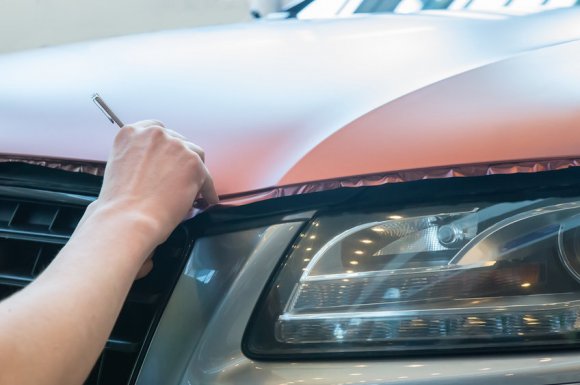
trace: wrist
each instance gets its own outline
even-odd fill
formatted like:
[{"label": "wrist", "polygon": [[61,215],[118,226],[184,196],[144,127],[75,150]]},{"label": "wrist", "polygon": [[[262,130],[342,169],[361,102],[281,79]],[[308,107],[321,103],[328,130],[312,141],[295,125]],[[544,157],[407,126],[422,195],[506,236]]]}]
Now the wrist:
[{"label": "wrist", "polygon": [[140,208],[138,203],[133,202],[109,201],[103,201],[99,199],[90,204],[82,221],[80,227],[87,227],[94,228],[94,226],[116,232],[121,238],[134,240],[133,245],[140,246],[140,252],[146,253],[150,253],[157,245],[163,241],[160,236],[161,232],[161,226],[158,221],[146,213]]}]

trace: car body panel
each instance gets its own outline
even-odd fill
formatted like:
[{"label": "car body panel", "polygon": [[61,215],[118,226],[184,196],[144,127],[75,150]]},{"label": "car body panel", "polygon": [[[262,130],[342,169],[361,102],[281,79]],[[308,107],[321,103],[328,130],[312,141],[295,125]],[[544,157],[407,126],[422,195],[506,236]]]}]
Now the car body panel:
[{"label": "car body panel", "polygon": [[[538,385],[580,382],[580,364],[577,351],[535,352],[496,355],[492,354],[393,358],[343,359],[284,361],[255,361],[245,356],[241,348],[244,331],[249,322],[254,307],[247,305],[257,303],[280,257],[280,252],[300,227],[298,221],[209,237],[198,242],[174,291],[173,295],[149,348],[137,385],[170,384],[193,385],[275,385],[307,384],[328,385],[346,384],[457,385],[502,385],[508,382],[514,385]],[[232,244],[241,245],[237,248],[230,248]]]},{"label": "car body panel", "polygon": [[436,167],[460,163],[475,164],[530,159],[568,158],[579,155],[580,149],[580,40],[524,54],[461,74],[402,97],[361,117],[324,140],[295,165],[282,180],[283,184],[299,183],[303,179],[332,179],[347,175],[382,172],[385,167],[383,160],[388,153],[389,167],[396,170]]},{"label": "car body panel", "polygon": [[[334,175],[348,176],[423,167],[430,158],[429,165],[466,164],[475,160],[490,161],[465,150],[449,157],[463,142],[474,143],[481,134],[485,144],[500,131],[495,120],[483,125],[486,132],[458,136],[456,124],[466,125],[459,117],[441,117],[439,127],[450,131],[438,133],[439,140],[432,142],[417,139],[420,127],[397,134],[397,141],[414,142],[414,156],[403,161],[399,151],[377,151],[372,144],[391,140],[392,131],[381,131],[378,138],[373,128],[365,127],[354,149],[348,139],[362,125],[378,119],[400,119],[390,115],[397,105],[403,109],[398,112],[429,110],[429,105],[411,106],[415,103],[424,103],[424,95],[444,89],[449,100],[468,91],[471,81],[482,82],[490,72],[495,80],[520,75],[507,71],[510,61],[462,76],[455,76],[532,51],[580,38],[580,11],[566,10],[512,19],[492,20],[469,20],[436,16],[412,16],[390,15],[310,22],[269,22],[193,31],[176,31],[133,36],[0,56],[0,116],[7,133],[0,144],[0,153],[104,162],[116,131],[89,100],[93,92],[98,91],[125,122],[156,116],[206,149],[208,165],[221,195],[234,194],[288,184],[324,179]],[[570,133],[557,136],[547,149],[543,141],[528,140],[529,149],[518,152],[509,146],[493,151],[497,160],[518,160],[537,153],[549,158],[571,155]],[[578,107],[576,98],[550,110],[564,116],[558,121],[567,124]],[[345,169],[351,151],[361,152],[368,144],[372,161],[363,156]],[[510,106],[523,112],[530,103],[524,90]],[[338,152],[344,159],[331,167],[312,167],[316,162],[329,166]],[[328,143],[339,144],[328,159]],[[537,129],[552,130],[551,126],[538,125]],[[529,74],[538,74],[539,70],[530,67]],[[513,81],[526,82],[526,75]],[[501,86],[487,91],[502,92]],[[434,88],[412,93],[434,84]],[[502,95],[485,95],[493,99]],[[457,140],[444,140],[449,135]]]},{"label": "car body panel", "polygon": [[[233,194],[353,176],[478,164],[482,172],[495,163],[580,157],[579,128],[580,14],[577,9],[511,19],[467,19],[438,16],[378,16],[301,23],[293,21],[147,34],[0,56],[0,112],[4,133],[0,153],[26,157],[80,160],[78,168],[104,162],[117,128],[109,124],[89,99],[98,90],[126,123],[146,117],[158,117],[207,149],[207,161],[221,195]],[[287,222],[199,239],[163,315],[143,363],[137,384],[241,384],[264,385],[315,384],[505,384],[540,385],[580,381],[580,363],[577,352],[528,353],[524,354],[298,362],[253,361],[242,352],[243,333],[271,275],[308,216],[296,216]]]}]

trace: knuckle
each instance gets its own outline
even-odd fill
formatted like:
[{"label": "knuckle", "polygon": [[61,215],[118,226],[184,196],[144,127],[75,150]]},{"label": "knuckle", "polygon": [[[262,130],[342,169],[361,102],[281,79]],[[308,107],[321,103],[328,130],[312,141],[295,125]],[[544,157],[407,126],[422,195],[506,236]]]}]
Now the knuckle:
[{"label": "knuckle", "polygon": [[168,136],[167,139],[167,144],[170,148],[172,151],[176,151],[177,152],[185,150],[185,147],[183,143],[180,139],[174,137]]},{"label": "knuckle", "polygon": [[203,148],[199,147],[199,149],[198,154],[202,161],[205,161],[205,157],[206,155],[205,150]]},{"label": "knuckle", "polygon": [[125,125],[120,129],[118,134],[119,136],[124,135],[130,135],[134,134],[137,130],[138,129],[134,126],[130,124],[129,125]]},{"label": "knuckle", "polygon": [[124,125],[118,132],[115,138],[115,143],[118,144],[124,143],[128,140],[135,134],[137,130],[134,126],[130,125]]},{"label": "knuckle", "polygon": [[153,139],[159,140],[166,136],[166,133],[164,132],[164,128],[158,125],[152,125],[148,127],[143,131],[145,135]]},{"label": "knuckle", "polygon": [[195,152],[191,152],[190,155],[191,163],[197,167],[200,167],[202,164],[203,163],[201,158],[200,155]]},{"label": "knuckle", "polygon": [[187,159],[187,163],[189,167],[190,167],[192,172],[197,174],[201,173],[203,166],[203,162],[198,154],[194,152],[189,151],[188,154]]},{"label": "knuckle", "polygon": [[161,128],[166,128],[165,124],[161,121],[153,119],[149,120],[154,124],[152,125],[163,127]]}]

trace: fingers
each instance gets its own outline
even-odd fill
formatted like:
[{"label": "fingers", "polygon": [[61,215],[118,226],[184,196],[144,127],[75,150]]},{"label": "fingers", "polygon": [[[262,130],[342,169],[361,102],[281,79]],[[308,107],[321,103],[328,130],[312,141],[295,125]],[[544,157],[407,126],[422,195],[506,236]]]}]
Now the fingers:
[{"label": "fingers", "polygon": [[170,129],[165,129],[165,132],[169,135],[175,138],[177,138],[183,141],[184,145],[190,150],[194,152],[201,158],[202,162],[205,162],[205,153],[203,149],[199,146],[187,140],[187,138],[180,134]]},{"label": "fingers", "polygon": [[[205,175],[205,181],[201,188],[200,193],[209,204],[216,204],[220,201],[215,188],[211,175],[204,164],[203,167]],[[174,131],[170,129],[165,129],[165,132],[172,137],[180,139],[187,148],[198,155],[200,157],[201,161],[205,163],[205,153],[203,149],[199,146],[187,140],[187,138],[179,133]]]},{"label": "fingers", "polygon": [[155,120],[144,120],[133,123],[124,125],[119,131],[116,136],[115,141],[115,145],[125,146],[129,142],[133,140],[136,135],[143,132],[147,130],[151,130],[164,131],[165,127],[163,123],[159,121]]},{"label": "fingers", "polygon": [[165,126],[163,122],[157,120],[151,119],[147,119],[130,124],[128,125],[137,128],[145,129],[156,126],[160,127],[165,128]]},{"label": "fingers", "polygon": [[170,136],[181,140],[186,147],[197,154],[204,163],[205,161],[205,153],[203,149],[199,146],[191,142],[184,136],[177,132],[167,128],[165,126],[162,122],[152,119],[145,120],[139,121],[130,125],[131,126],[137,128],[143,129],[147,129],[155,127],[159,127],[163,128],[165,133]]},{"label": "fingers", "polygon": [[[168,136],[179,139],[186,148],[199,156],[202,162],[205,163],[205,151],[199,146],[191,142],[184,136],[177,132],[167,128],[165,126],[162,122],[150,119],[148,120],[144,120],[131,124],[130,126],[140,129],[149,129],[155,127],[161,127]],[[205,164],[202,164],[205,175],[203,185],[201,186],[200,193],[209,204],[215,204],[219,202],[219,199],[214,184],[213,180]]]},{"label": "fingers", "polygon": [[200,190],[201,194],[209,204],[216,204],[220,201],[214,185],[213,180],[208,170],[204,163],[203,167],[205,174],[205,180]]},{"label": "fingers", "polygon": [[165,132],[171,136],[182,140],[187,141],[187,138],[181,134],[173,130],[167,128],[166,127]]},{"label": "fingers", "polygon": [[184,142],[184,143],[188,148],[189,149],[197,154],[204,163],[205,161],[205,153],[203,149],[199,146],[191,142],[185,141]]}]

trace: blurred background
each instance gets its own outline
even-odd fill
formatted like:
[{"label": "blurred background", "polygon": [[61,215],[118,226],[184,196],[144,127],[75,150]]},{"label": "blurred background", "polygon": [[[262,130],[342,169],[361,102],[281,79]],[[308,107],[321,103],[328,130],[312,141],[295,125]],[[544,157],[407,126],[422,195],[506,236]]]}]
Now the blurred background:
[{"label": "blurred background", "polygon": [[185,28],[218,24],[251,21],[250,6],[267,13],[277,10],[291,1],[281,0],[101,0],[0,0],[0,52],[7,52],[86,40],[90,39],[174,28]]},{"label": "blurred background", "polygon": [[229,23],[247,22],[258,16],[276,19],[287,18],[307,19],[312,18],[350,16],[357,13],[405,13],[446,11],[475,11],[492,15],[521,14],[580,5],[580,0],[98,0],[0,0],[0,53],[29,49],[99,38],[170,29],[187,28]]}]

